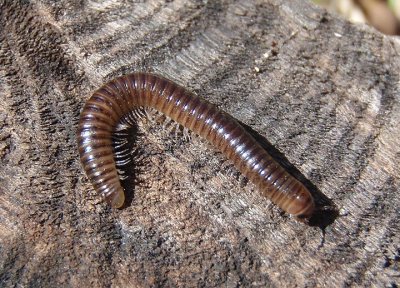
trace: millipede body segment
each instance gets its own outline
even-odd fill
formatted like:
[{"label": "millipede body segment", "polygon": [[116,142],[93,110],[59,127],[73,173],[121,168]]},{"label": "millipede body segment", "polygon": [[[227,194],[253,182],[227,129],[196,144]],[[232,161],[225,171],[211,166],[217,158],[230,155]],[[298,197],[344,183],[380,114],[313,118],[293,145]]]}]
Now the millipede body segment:
[{"label": "millipede body segment", "polygon": [[162,77],[148,73],[135,73],[116,78],[97,90],[86,103],[81,113],[77,135],[80,158],[87,175],[95,190],[103,196],[113,207],[118,208],[123,207],[125,200],[125,196],[116,167],[112,137],[122,119],[140,107],[149,107],[153,108],[207,140],[233,162],[234,166],[255,185],[268,198],[286,212],[297,216],[310,217],[315,207],[313,198],[307,188],[277,163],[255,139],[232,117],[207,101],[195,95],[173,82]]}]

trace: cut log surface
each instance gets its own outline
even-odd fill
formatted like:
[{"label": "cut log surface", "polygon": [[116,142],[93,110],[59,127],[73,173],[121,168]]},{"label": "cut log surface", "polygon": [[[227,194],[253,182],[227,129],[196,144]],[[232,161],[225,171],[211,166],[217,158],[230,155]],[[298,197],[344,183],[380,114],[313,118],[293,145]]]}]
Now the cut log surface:
[{"label": "cut log surface", "polygon": [[[252,1],[128,1],[118,0],[102,1],[0,0],[0,287],[346,287],[354,286],[397,287],[400,280],[400,43],[399,38],[388,37],[366,26],[353,25],[305,1],[266,0]],[[81,168],[76,143],[76,133],[80,110],[93,91],[112,78],[135,71],[153,72],[165,76],[215,104],[238,119],[270,152],[311,190],[319,209],[307,225],[283,213],[236,172],[230,163],[210,145],[194,134],[187,140],[168,123],[148,118],[138,122],[136,132],[131,134],[133,163],[124,184],[131,199],[124,209],[113,210],[96,194]]]}]

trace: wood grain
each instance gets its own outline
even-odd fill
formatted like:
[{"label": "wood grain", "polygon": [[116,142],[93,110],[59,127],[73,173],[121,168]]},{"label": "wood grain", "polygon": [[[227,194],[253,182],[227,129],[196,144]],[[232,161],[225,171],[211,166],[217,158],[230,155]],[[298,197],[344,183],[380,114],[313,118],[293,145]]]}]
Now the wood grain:
[{"label": "wood grain", "polygon": [[[4,1],[0,2],[0,194],[0,286],[52,287],[56,286],[129,287],[327,287],[361,286],[396,287],[399,281],[400,163],[400,47],[398,38],[387,37],[366,26],[355,26],[304,1],[120,1]],[[338,208],[339,217],[323,212],[313,225],[302,224],[283,214],[236,173],[212,147],[195,136],[189,141],[180,141],[155,122],[142,122],[132,135],[134,166],[127,185],[132,187],[131,203],[126,209],[114,211],[100,201],[81,169],[76,144],[76,131],[80,109],[94,90],[115,76],[139,70],[165,75],[219,106],[239,120],[300,177],[305,179],[322,209]]]}]

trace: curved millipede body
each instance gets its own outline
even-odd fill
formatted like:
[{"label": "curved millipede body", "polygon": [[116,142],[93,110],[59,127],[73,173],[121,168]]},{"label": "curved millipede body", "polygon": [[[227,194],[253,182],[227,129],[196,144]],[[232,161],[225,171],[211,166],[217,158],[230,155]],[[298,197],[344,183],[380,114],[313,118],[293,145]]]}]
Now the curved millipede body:
[{"label": "curved millipede body", "polygon": [[177,84],[162,77],[147,73],[135,73],[116,78],[95,92],[85,105],[81,114],[77,136],[81,161],[88,177],[96,190],[115,208],[124,206],[125,196],[116,167],[116,162],[112,142],[112,138],[120,121],[139,107],[151,107],[164,114],[184,127],[205,138],[217,149],[233,162],[235,167],[253,183],[266,196],[287,213],[304,217],[310,217],[315,207],[313,199],[306,187],[281,167],[249,133],[231,116],[217,108],[212,104],[191,93]]}]

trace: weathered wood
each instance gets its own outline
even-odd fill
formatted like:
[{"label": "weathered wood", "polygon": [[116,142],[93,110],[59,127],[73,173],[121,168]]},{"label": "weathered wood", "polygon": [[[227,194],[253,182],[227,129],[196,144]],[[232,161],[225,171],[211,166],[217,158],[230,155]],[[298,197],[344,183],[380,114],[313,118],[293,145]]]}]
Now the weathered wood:
[{"label": "weathered wood", "polygon": [[[400,47],[398,38],[387,37],[365,26],[356,26],[325,12],[305,1],[147,1],[58,1],[10,1],[0,1],[0,158],[0,287],[39,287],[75,286],[86,287],[146,287],[150,286],[187,287],[381,286],[394,287],[399,280],[399,266],[400,90]],[[185,86],[215,103],[251,128],[262,141],[266,139],[283,154],[305,179],[322,208],[327,208],[330,198],[341,215],[321,211],[309,226],[281,214],[277,208],[234,173],[225,171],[224,159],[198,137],[182,142],[151,122],[140,124],[135,144],[138,149],[133,170],[134,179],[126,184],[133,189],[132,202],[123,210],[114,211],[102,203],[89,184],[81,168],[76,147],[75,133],[80,109],[93,90],[112,77],[137,70],[157,72]]]}]

